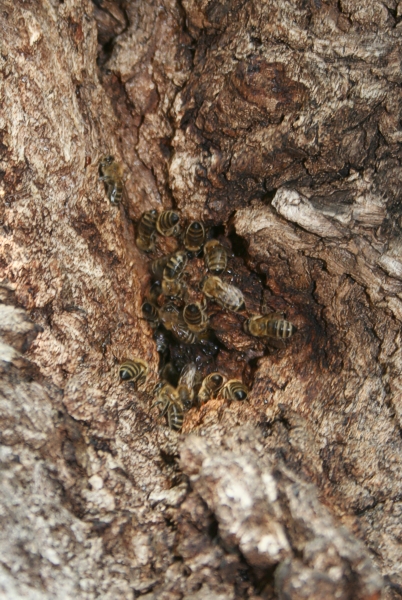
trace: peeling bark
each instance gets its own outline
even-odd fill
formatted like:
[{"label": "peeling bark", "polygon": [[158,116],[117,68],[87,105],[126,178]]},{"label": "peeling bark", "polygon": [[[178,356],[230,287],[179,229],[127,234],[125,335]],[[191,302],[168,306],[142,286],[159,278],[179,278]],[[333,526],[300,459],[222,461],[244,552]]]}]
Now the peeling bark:
[{"label": "peeling bark", "polygon": [[[303,2],[219,0],[115,1],[5,2],[1,12],[0,71],[2,111],[0,118],[0,320],[1,484],[0,589],[5,598],[70,598],[297,599],[394,600],[402,596],[401,541],[402,382],[401,373],[402,274],[400,197],[401,181],[401,9],[396,2]],[[135,246],[135,225],[144,210],[176,207],[185,218],[202,218],[231,249],[230,277],[244,292],[249,312],[283,311],[299,330],[285,349],[276,350],[245,335],[242,316],[218,311],[212,322],[222,349],[214,364],[232,376],[240,373],[252,389],[248,403],[213,400],[187,414],[182,435],[168,430],[151,407],[153,387],[158,379],[158,355],[149,325],[139,317],[149,278],[145,256]],[[124,165],[125,200],[118,208],[109,203],[98,171],[99,159],[109,153]],[[144,387],[118,386],[118,363],[137,354],[150,364],[150,374]],[[202,261],[194,261],[193,281],[197,281]]]}]

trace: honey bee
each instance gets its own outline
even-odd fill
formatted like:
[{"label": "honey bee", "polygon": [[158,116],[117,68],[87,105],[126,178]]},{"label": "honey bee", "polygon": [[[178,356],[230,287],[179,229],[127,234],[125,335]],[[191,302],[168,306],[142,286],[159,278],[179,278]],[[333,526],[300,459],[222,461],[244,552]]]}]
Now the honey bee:
[{"label": "honey bee", "polygon": [[184,245],[186,249],[192,252],[198,252],[204,244],[205,236],[205,229],[203,224],[198,221],[194,221],[187,227],[184,238]]},{"label": "honey bee", "polygon": [[178,299],[182,297],[186,288],[185,284],[181,280],[176,280],[170,281],[162,278],[161,290],[163,295],[174,299]]},{"label": "honey bee", "polygon": [[148,371],[148,364],[141,359],[136,357],[136,358],[127,360],[120,365],[119,372],[120,381],[131,381],[139,384],[144,382],[146,378]]},{"label": "honey bee", "polygon": [[153,335],[153,339],[155,340],[157,352],[162,355],[162,360],[163,358],[162,364],[165,360],[169,349],[169,340],[167,332],[161,327],[158,327]]},{"label": "honey bee", "polygon": [[206,307],[202,307],[199,303],[192,303],[186,305],[183,310],[183,318],[189,330],[196,333],[200,333],[206,330],[208,326],[209,321],[206,312]]},{"label": "honey bee", "polygon": [[180,319],[178,322],[172,325],[171,330],[175,338],[180,342],[184,344],[195,344],[198,340],[197,335],[189,330],[186,324]]},{"label": "honey bee", "polygon": [[99,179],[105,182],[107,195],[112,204],[118,204],[121,200],[124,188],[123,179],[123,169],[122,165],[116,162],[113,156],[106,156],[102,158],[100,165],[101,175]]},{"label": "honey bee", "polygon": [[184,415],[183,407],[177,399],[177,394],[175,388],[167,382],[157,385],[157,395],[156,400],[153,406],[160,406],[160,417],[166,416],[167,418],[169,428],[173,430],[179,431],[182,427]]},{"label": "honey bee", "polygon": [[197,367],[195,363],[188,363],[183,369],[181,373],[176,391],[176,393],[178,400],[182,405],[185,410],[190,409],[193,404],[195,393],[194,388],[197,382],[196,380],[197,374]]},{"label": "honey bee", "polygon": [[227,263],[227,252],[225,248],[216,240],[210,240],[205,244],[204,249],[204,257],[205,265],[208,270],[217,274],[222,273],[226,269]]},{"label": "honey bee", "polygon": [[255,337],[267,337],[282,340],[287,339],[293,335],[296,331],[296,327],[290,322],[284,319],[284,315],[281,313],[273,313],[266,315],[256,315],[247,320],[244,325],[245,331]]},{"label": "honey bee", "polygon": [[206,376],[203,381],[200,389],[198,393],[198,403],[203,404],[209,400],[212,396],[218,392],[223,385],[225,380],[223,376],[219,372],[215,372]]},{"label": "honey bee", "polygon": [[147,252],[154,249],[154,240],[156,228],[157,212],[156,210],[152,210],[143,213],[140,220],[138,225],[136,243],[138,248],[143,251]]},{"label": "honey bee", "polygon": [[206,276],[201,283],[201,289],[207,297],[212,299],[223,308],[235,312],[242,310],[245,306],[244,297],[240,289],[223,281],[218,276]]},{"label": "honey bee", "polygon": [[175,388],[171,384],[166,381],[162,381],[157,384],[154,390],[154,394],[156,394],[156,398],[154,404],[151,406],[161,406],[161,416],[165,416],[168,404],[175,401]]},{"label": "honey bee", "polygon": [[171,210],[166,210],[159,214],[156,223],[156,228],[159,234],[166,237],[174,236],[175,237],[179,235],[180,231],[180,225],[179,223],[180,219],[179,215],[175,212]]},{"label": "honey bee", "polygon": [[149,302],[143,302],[141,309],[145,319],[150,322],[151,327],[155,328],[159,325],[160,321],[159,312],[157,307],[153,304]]},{"label": "honey bee", "polygon": [[167,330],[172,330],[179,322],[180,316],[180,312],[178,308],[172,303],[168,303],[159,309],[159,317],[161,322]]},{"label": "honey bee", "polygon": [[239,380],[229,380],[223,387],[220,392],[223,398],[229,400],[235,400],[242,401],[247,399],[248,393],[247,387]]},{"label": "honey bee", "polygon": [[170,256],[163,271],[163,278],[168,281],[172,281],[180,278],[183,273],[188,261],[187,255],[185,251],[179,251]]}]

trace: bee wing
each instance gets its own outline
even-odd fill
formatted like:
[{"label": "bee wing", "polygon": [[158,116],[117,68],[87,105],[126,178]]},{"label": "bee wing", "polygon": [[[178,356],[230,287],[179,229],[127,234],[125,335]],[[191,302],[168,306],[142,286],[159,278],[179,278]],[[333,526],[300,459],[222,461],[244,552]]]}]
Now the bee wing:
[{"label": "bee wing", "polygon": [[195,381],[197,371],[197,367],[195,363],[189,363],[183,367],[179,380],[179,385],[185,385],[189,390],[193,389]]},{"label": "bee wing", "polygon": [[224,285],[222,289],[224,290],[223,293],[226,302],[234,306],[239,306],[237,307],[242,308],[245,306],[244,301],[244,296],[241,290],[237,287],[227,283],[228,282],[222,282]]},{"label": "bee wing", "polygon": [[121,203],[127,206],[128,198],[128,194],[126,186],[124,180],[122,180],[122,192]]},{"label": "bee wing", "polygon": [[286,344],[284,340],[277,338],[264,338],[265,343],[273,348],[280,349],[284,349],[286,348]]},{"label": "bee wing", "polygon": [[263,303],[261,307],[261,311],[262,315],[267,316],[268,316],[272,319],[285,319],[286,315],[282,312],[272,312],[272,309],[265,303]]}]

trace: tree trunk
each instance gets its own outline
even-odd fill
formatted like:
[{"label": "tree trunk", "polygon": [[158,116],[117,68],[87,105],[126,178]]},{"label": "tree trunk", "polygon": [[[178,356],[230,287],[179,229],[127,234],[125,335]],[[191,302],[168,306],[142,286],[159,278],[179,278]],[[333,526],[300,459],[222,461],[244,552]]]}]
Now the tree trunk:
[{"label": "tree trunk", "polygon": [[[1,487],[0,590],[5,598],[161,599],[369,600],[402,598],[401,540],[402,394],[401,325],[402,316],[401,117],[401,4],[396,1],[249,0],[67,1],[28,2],[3,0],[0,15],[1,38],[0,193],[1,203],[0,290]],[[150,327],[141,317],[141,306],[150,284],[146,256],[135,247],[135,226],[144,211],[175,207],[185,219],[201,219],[231,250],[228,275],[244,293],[249,316],[266,310],[283,313],[299,330],[283,349],[273,348],[243,332],[244,315],[220,311],[210,318],[220,349],[208,365],[245,381],[251,390],[247,403],[212,400],[187,412],[181,434],[169,429],[152,406],[160,361]],[[118,206],[110,203],[98,173],[100,158],[111,153],[124,167],[125,196]],[[118,364],[134,355],[148,361],[150,370],[145,386],[118,385]],[[194,351],[180,349],[184,357],[194,358]]]}]

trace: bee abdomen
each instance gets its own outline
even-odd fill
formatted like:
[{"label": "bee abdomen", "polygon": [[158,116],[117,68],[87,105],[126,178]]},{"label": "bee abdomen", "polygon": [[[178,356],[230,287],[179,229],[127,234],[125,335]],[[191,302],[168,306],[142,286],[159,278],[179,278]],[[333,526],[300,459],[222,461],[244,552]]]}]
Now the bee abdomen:
[{"label": "bee abdomen", "polygon": [[156,228],[157,212],[156,210],[152,210],[143,213],[139,222],[138,227],[137,238],[136,242],[138,247],[142,250],[150,250],[153,245],[153,238]]},{"label": "bee abdomen", "polygon": [[204,243],[205,237],[205,230],[204,226],[201,222],[195,221],[188,226],[185,234],[184,243],[185,248],[190,251],[195,252],[199,250]]},{"label": "bee abdomen", "polygon": [[180,219],[179,215],[175,212],[171,210],[166,210],[159,214],[156,223],[156,229],[160,235],[165,236],[177,236],[180,232]]},{"label": "bee abdomen", "polygon": [[182,406],[178,403],[171,403],[168,408],[167,413],[168,422],[169,428],[176,431],[180,431],[182,427],[183,423],[184,416]]},{"label": "bee abdomen", "polygon": [[221,273],[226,269],[227,263],[227,252],[225,248],[216,240],[211,240],[205,244],[204,249],[204,254],[205,264],[209,271],[216,273],[216,274]]},{"label": "bee abdomen", "polygon": [[207,319],[206,314],[202,311],[198,305],[194,303],[185,306],[183,310],[183,317],[188,327],[191,329],[191,327],[197,327],[204,325],[204,323],[206,327]]},{"label": "bee abdomen", "polygon": [[274,338],[281,339],[287,339],[292,336],[296,329],[292,323],[283,319],[276,320],[272,320],[268,322],[267,327],[267,335]]},{"label": "bee abdomen", "polygon": [[246,400],[248,393],[247,387],[239,380],[229,380],[224,386],[221,391],[222,396],[224,399],[242,401]]},{"label": "bee abdomen", "polygon": [[119,372],[119,376],[121,381],[131,381],[135,382],[141,379],[145,378],[148,371],[148,367],[146,363],[140,359],[131,360],[129,359],[124,362],[120,365]]},{"label": "bee abdomen", "polygon": [[198,394],[198,398],[201,404],[207,402],[222,386],[224,382],[224,377],[220,373],[216,372],[210,374],[205,377],[203,381],[200,389]]}]

